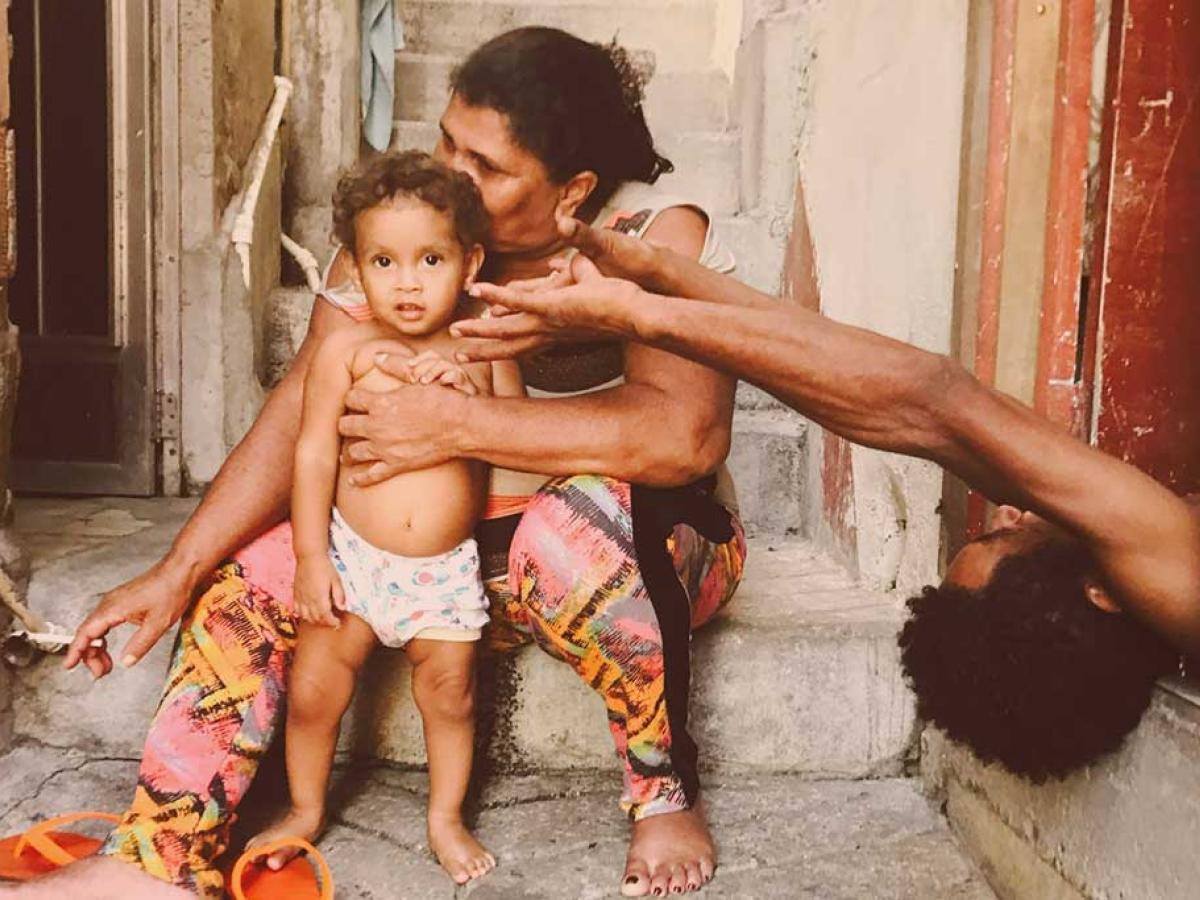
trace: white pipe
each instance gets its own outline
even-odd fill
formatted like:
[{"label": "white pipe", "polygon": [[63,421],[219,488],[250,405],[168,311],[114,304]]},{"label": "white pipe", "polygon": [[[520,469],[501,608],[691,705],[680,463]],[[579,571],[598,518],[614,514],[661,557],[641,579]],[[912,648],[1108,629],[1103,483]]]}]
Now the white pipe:
[{"label": "white pipe", "polygon": [[248,288],[250,284],[250,246],[252,242],[255,211],[271,153],[285,109],[293,89],[293,82],[281,76],[274,76],[275,91],[253,151],[248,168],[250,175],[249,182],[243,193],[240,209],[232,225],[232,240],[241,261],[244,284]]},{"label": "white pipe", "polygon": [[319,263],[316,258],[309,250],[292,239],[286,233],[281,233],[281,241],[284,247],[301,267],[305,275],[308,286],[313,293],[318,293],[321,288],[321,276]]}]

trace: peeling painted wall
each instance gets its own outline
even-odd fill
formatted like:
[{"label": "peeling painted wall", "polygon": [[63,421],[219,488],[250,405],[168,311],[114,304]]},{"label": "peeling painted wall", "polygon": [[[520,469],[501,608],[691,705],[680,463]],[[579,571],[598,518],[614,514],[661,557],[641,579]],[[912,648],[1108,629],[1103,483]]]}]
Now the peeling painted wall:
[{"label": "peeling painted wall", "polygon": [[355,163],[359,149],[359,0],[289,0],[289,13],[285,20],[287,53],[285,74],[294,81],[295,88],[288,114],[290,129],[286,156],[285,211],[287,232],[324,262],[332,255],[331,227],[333,191],[339,171]]},{"label": "peeling painted wall", "polygon": [[[932,0],[919,4],[897,4],[879,0],[840,0],[808,4],[812,62],[806,69],[807,97],[800,129],[799,167],[823,313],[841,321],[865,327],[936,352],[948,352],[950,341],[965,68],[967,9],[959,0]],[[804,530],[856,566],[866,586],[907,591],[937,579],[941,472],[929,463],[827,441],[809,440]],[[826,452],[843,458],[826,462]]]}]

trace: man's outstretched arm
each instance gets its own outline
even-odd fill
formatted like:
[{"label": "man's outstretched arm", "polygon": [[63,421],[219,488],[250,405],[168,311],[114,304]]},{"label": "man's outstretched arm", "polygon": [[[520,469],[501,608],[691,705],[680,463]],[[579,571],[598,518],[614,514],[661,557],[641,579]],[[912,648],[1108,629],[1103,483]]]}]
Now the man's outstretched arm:
[{"label": "man's outstretched arm", "polygon": [[[524,313],[527,327],[543,321],[547,329],[593,327],[652,345],[736,375],[767,390],[809,418],[855,443],[929,459],[946,467],[991,498],[1028,508],[1075,532],[1094,549],[1116,591],[1137,613],[1191,652],[1200,649],[1200,527],[1183,502],[1140,471],[1083,444],[1020,403],[986,387],[950,359],[776,300],[665,251],[629,247],[641,279],[674,291],[680,296],[653,295],[622,279],[607,278],[582,259],[572,266],[573,285],[528,293],[480,285],[481,297]],[[594,232],[578,243],[610,272],[620,271],[624,237]],[[471,325],[480,336],[500,336],[510,316]],[[599,251],[587,240],[603,240]]]}]

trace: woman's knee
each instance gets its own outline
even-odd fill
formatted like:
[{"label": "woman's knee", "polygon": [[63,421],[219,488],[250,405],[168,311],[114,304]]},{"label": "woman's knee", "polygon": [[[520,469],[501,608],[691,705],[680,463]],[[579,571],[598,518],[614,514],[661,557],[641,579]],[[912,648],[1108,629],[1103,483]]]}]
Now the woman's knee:
[{"label": "woman's knee", "polygon": [[509,588],[527,612],[539,619],[554,617],[559,610],[554,598],[569,592],[578,592],[577,572],[590,572],[598,586],[608,577],[595,566],[598,559],[606,559],[618,566],[624,565],[619,548],[628,546],[632,538],[632,521],[630,513],[630,487],[628,483],[604,476],[582,475],[555,479],[547,483],[532,498],[515,532],[509,554]]}]

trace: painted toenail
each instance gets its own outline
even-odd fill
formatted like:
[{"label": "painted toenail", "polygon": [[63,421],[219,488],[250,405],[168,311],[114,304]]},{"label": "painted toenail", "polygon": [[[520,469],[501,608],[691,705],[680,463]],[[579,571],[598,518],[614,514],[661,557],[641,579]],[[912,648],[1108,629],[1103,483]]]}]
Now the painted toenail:
[{"label": "painted toenail", "polygon": [[629,885],[635,884],[639,882],[639,877],[635,875],[631,875],[626,877],[624,884]]}]

